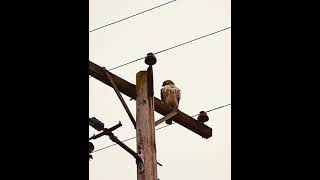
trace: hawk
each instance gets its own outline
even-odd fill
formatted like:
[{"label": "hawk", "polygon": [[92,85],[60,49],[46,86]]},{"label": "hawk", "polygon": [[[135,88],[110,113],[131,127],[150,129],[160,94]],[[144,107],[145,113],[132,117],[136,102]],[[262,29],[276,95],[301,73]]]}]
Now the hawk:
[{"label": "hawk", "polygon": [[[181,93],[180,89],[176,87],[174,83],[170,80],[167,80],[163,82],[160,94],[161,94],[161,100],[165,103],[169,105],[172,109],[172,110],[177,111],[178,109],[180,99],[181,95]],[[166,123],[168,124],[172,124],[172,120],[167,120]]]}]

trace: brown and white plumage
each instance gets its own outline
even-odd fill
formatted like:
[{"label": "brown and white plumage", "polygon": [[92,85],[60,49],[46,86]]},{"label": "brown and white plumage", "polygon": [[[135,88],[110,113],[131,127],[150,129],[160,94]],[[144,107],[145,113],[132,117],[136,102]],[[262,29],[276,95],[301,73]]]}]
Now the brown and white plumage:
[{"label": "brown and white plumage", "polygon": [[[170,80],[165,80],[167,81],[164,81],[162,86],[160,94],[161,94],[161,100],[165,103],[169,105],[174,111],[178,110],[179,103],[181,95],[181,93],[180,89],[176,87],[174,83]],[[169,120],[165,122],[168,124],[172,124],[172,122],[173,121]]]}]

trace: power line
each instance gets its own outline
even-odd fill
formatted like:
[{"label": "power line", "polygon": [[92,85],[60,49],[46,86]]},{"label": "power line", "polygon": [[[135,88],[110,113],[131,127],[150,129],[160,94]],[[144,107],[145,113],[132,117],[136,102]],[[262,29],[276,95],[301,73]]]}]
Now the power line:
[{"label": "power line", "polygon": [[[208,112],[207,113],[218,109],[223,108],[232,104],[226,104],[228,105],[224,105],[213,109],[211,109],[204,112]],[[193,116],[191,117],[194,117],[200,115],[198,114]]]},{"label": "power line", "polygon": [[128,19],[144,13],[149,11],[160,7],[166,5],[175,1],[177,0],[173,0],[173,1],[168,2],[154,7],[143,11],[138,13],[122,19],[108,24],[94,29],[89,31],[89,32],[93,32],[100,29],[104,28],[113,24],[115,24]]},{"label": "power line", "polygon": [[178,45],[174,46],[171,47],[160,51],[153,54],[156,54],[164,52],[178,47],[192,42],[206,37],[210,36],[215,34],[226,30],[231,28],[232,27],[229,27],[222,29],[206,35],[196,38],[186,42],[182,43]]},{"label": "power line", "polygon": [[[111,147],[118,144],[115,143],[113,144],[112,144],[108,146],[102,148],[92,152],[92,153],[100,151],[107,148]],[[137,137],[132,137],[130,138],[129,138],[125,140],[124,140],[120,142],[125,142],[133,139]]]},{"label": "power line", "polygon": [[[182,46],[195,41],[201,39],[215,34],[226,30],[231,28],[232,27],[229,27],[222,29],[206,35],[193,39],[177,45],[173,46],[157,52],[153,54],[159,54],[166,51]],[[116,69],[129,64],[145,59],[146,56],[139,58],[121,65],[114,67],[108,70],[109,71]]]},{"label": "power line", "polygon": [[[209,112],[223,108],[231,105],[232,104],[228,104],[226,105],[220,106],[216,108],[211,109],[204,112]],[[112,144],[108,146],[104,147],[92,152],[93,153],[100,151],[104,149],[110,148],[111,147],[118,144],[115,144],[117,143],[113,144]],[[122,141],[120,142],[125,142],[136,138],[136,136],[129,138]],[[165,125],[165,126],[155,129],[156,130],[157,130],[168,127],[169,126],[171,125]],[[199,115],[200,114],[197,114],[190,117],[195,117]],[[173,122],[172,124],[177,124]]]}]

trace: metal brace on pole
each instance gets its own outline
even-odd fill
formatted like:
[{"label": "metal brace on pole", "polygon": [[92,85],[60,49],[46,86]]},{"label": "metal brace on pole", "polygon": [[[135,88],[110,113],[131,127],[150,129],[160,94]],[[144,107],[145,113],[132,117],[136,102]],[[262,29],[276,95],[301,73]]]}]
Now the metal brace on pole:
[{"label": "metal brace on pole", "polygon": [[[142,158],[134,151],[117,138],[112,132],[113,131],[122,126],[121,122],[118,123],[118,124],[110,128],[103,128],[102,132],[89,138],[89,140],[96,139],[101,137],[105,135],[109,136],[110,139],[121,147],[133,156],[136,160],[136,162],[140,170],[143,171],[143,167],[144,167]],[[102,122],[95,118],[91,118],[95,120],[95,122],[101,124]],[[90,117],[89,119],[90,120]]]},{"label": "metal brace on pole", "polygon": [[178,113],[177,111],[172,111],[172,112],[163,117],[155,122],[155,126],[159,125],[160,124],[165,121],[166,121],[170,119]]},{"label": "metal brace on pole", "polygon": [[110,81],[116,93],[125,109],[134,127],[135,129],[136,127],[136,122],[129,109],[122,96],[121,95],[121,94],[117,87],[108,71],[105,67],[102,67],[102,68],[104,71],[106,75]]}]

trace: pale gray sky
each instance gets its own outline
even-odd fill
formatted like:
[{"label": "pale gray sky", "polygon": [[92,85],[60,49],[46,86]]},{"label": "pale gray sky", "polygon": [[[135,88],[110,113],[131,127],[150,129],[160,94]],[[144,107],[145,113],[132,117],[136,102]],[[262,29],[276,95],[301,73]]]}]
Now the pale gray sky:
[{"label": "pale gray sky", "polygon": [[[178,44],[231,26],[231,0],[178,0],[177,1],[124,21],[90,33],[89,51],[91,61],[108,69],[127,62],[144,56],[150,52],[156,52]],[[181,89],[182,93],[179,109],[189,115],[194,115],[203,110],[208,110],[223,105],[231,103],[231,28],[225,31],[157,55],[157,62],[154,66],[154,86],[155,96],[159,98],[161,85],[164,80],[171,79]],[[157,159],[164,167],[158,166],[158,177],[162,180],[193,180],[198,179],[231,180],[231,106],[208,113],[210,119],[206,124],[213,129],[213,137],[205,139],[183,127],[177,124],[156,131]],[[108,128],[121,121],[123,126],[113,132],[121,140],[135,136],[135,131],[126,113],[113,89],[90,77],[90,95],[89,114],[103,121]],[[94,158],[90,163],[90,180],[131,180],[136,179],[136,168],[135,159],[128,153],[118,146],[114,146],[92,154]],[[90,0],[90,19],[89,30],[93,29],[164,3],[171,0],[139,0],[135,1],[125,0]],[[143,60],[111,71],[135,85],[136,72],[148,69]],[[96,150],[114,143],[106,137],[93,140]],[[135,101],[129,101],[129,97],[123,96],[135,118]],[[124,143],[136,151],[136,139]],[[155,112],[155,120],[163,117]],[[97,132],[90,128],[90,136]],[[165,123],[158,126],[164,126]]]}]

